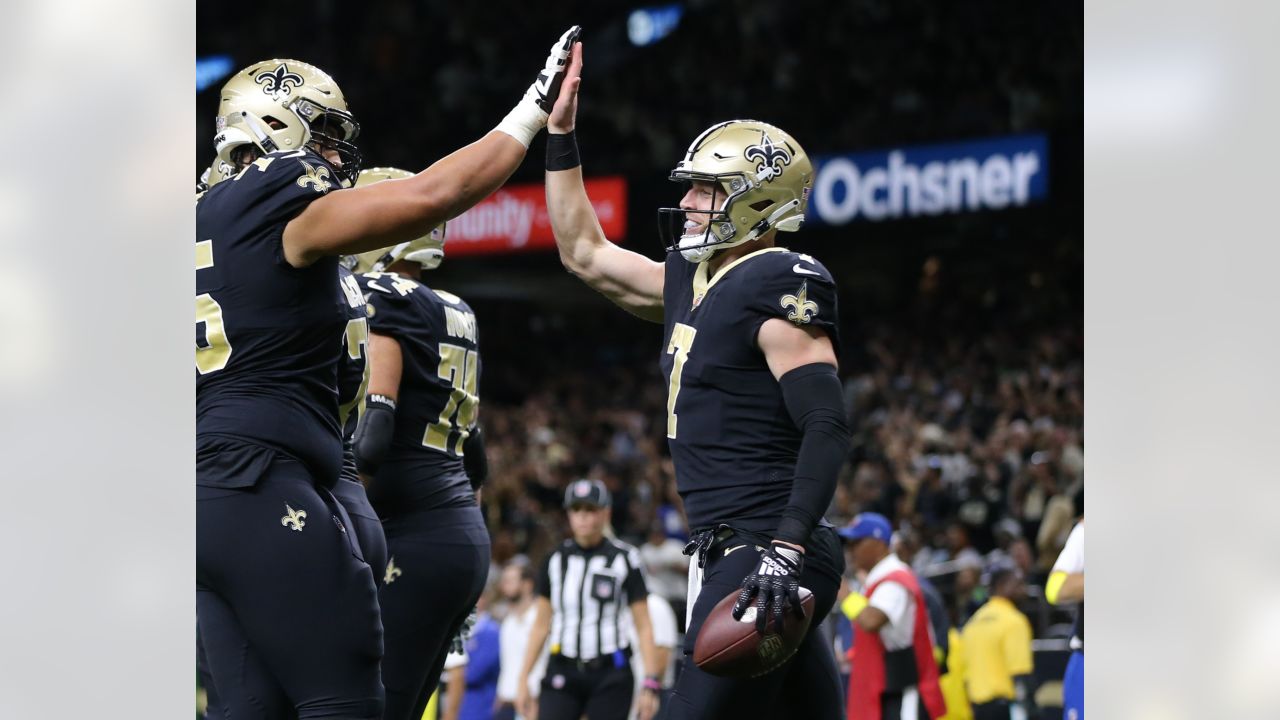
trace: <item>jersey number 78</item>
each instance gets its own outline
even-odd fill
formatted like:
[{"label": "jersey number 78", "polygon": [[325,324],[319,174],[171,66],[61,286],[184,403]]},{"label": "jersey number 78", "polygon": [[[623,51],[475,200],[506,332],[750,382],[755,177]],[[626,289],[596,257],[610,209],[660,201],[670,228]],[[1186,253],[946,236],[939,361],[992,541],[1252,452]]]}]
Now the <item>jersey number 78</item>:
[{"label": "jersey number 78", "polygon": [[423,437],[422,445],[443,452],[449,452],[448,439],[452,428],[456,427],[460,433],[452,451],[459,457],[463,456],[463,444],[475,423],[479,399],[477,391],[479,351],[441,342],[439,348],[440,361],[437,375],[451,384],[452,388],[449,398],[437,421],[428,425]]}]

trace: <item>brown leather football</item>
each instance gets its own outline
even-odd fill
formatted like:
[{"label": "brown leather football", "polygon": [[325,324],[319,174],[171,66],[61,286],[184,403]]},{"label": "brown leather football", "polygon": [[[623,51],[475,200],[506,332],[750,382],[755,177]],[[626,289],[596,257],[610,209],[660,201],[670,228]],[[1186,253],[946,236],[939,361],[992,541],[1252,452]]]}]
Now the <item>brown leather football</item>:
[{"label": "brown leather football", "polygon": [[753,677],[772,671],[788,660],[796,651],[807,633],[814,611],[814,596],[808,589],[802,587],[798,589],[805,617],[799,618],[790,607],[785,611],[782,632],[778,632],[775,621],[770,617],[766,632],[762,637],[756,630],[756,611],[754,604],[747,608],[740,620],[735,620],[732,613],[739,591],[735,590],[719,602],[708,615],[700,628],[693,653],[694,661],[699,668],[714,675],[734,677]]}]

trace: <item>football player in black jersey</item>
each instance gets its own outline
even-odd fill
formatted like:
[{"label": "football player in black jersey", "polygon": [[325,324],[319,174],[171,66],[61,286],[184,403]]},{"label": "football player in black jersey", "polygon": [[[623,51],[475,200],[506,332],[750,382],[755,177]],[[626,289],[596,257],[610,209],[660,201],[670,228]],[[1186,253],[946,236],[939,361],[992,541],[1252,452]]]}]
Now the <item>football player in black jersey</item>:
[{"label": "football player in black jersey", "polygon": [[352,302],[338,281],[337,256],[408,242],[467,209],[500,186],[521,162],[559,89],[578,29],[574,27],[556,43],[538,80],[494,131],[409,178],[372,187],[343,189],[359,170],[358,127],[337,84],[320,69],[291,59],[257,63],[236,74],[223,88],[215,147],[235,176],[210,188],[197,200],[196,277],[197,455],[197,616],[212,678],[225,711],[238,717],[381,718],[384,701],[379,669],[383,638],[373,574],[348,532],[351,517],[329,492],[341,475],[342,457],[337,369]]},{"label": "football player in black jersey", "polygon": [[[387,536],[389,558],[379,592],[384,630],[383,683],[387,689],[387,719],[418,719],[434,691],[451,644],[479,597],[489,572],[489,534],[475,499],[488,468],[475,412],[479,409],[480,357],[475,315],[461,298],[421,284],[421,271],[435,269],[444,258],[444,226],[420,240],[343,259],[353,270],[367,302],[371,355],[369,389],[351,447]],[[407,177],[411,173],[395,168],[363,169],[355,186]]]},{"label": "football player in black jersey", "polygon": [[[351,445],[351,439],[357,423],[357,409],[363,405],[368,376],[368,331],[364,298],[351,270],[345,266],[339,266],[339,283],[347,303],[348,322],[341,340],[344,352],[340,352],[338,365],[339,423],[343,433],[343,465],[340,479],[331,489],[332,494],[347,512],[361,554],[373,573],[376,584],[381,585],[387,563],[387,547],[384,532],[359,477]],[[198,636],[198,669],[206,692],[208,717],[222,717],[223,710],[209,671],[202,640]],[[229,177],[230,165],[216,160],[202,175],[197,184],[197,192],[201,193]],[[400,245],[390,250],[408,253],[434,238],[443,237],[443,224],[425,238]],[[375,250],[372,254],[387,254]]]},{"label": "football player in black jersey", "polygon": [[[412,245],[367,253],[346,262],[364,273],[356,275],[366,299],[372,361],[365,406],[353,440],[354,455],[386,534],[390,558],[379,594],[386,643],[381,675],[386,689],[386,720],[419,719],[437,685],[451,643],[482,592],[490,564],[490,539],[475,497],[487,469],[477,421],[481,365],[475,314],[459,297],[421,284],[421,271],[437,268],[444,254],[443,229]],[[379,167],[361,172],[356,187],[410,176],[407,171]]]},{"label": "football player in black jersey", "polygon": [[546,181],[550,216],[564,266],[629,313],[666,326],[660,364],[669,382],[666,428],[677,481],[694,538],[686,552],[697,552],[698,562],[692,563],[686,653],[691,653],[704,618],[721,599],[736,592],[735,617],[752,610],[761,633],[787,613],[800,613],[798,586],[812,590],[816,603],[811,628],[795,657],[759,679],[718,677],[686,662],[665,718],[840,717],[843,710],[839,677],[830,648],[823,642],[818,626],[833,606],[844,565],[835,531],[824,520],[847,449],[848,434],[837,373],[838,323],[835,282],[815,258],[776,246],[776,234],[800,229],[813,179],[812,166],[801,146],[784,130],[758,121],[736,120],[715,124],[696,138],[670,177],[688,186],[679,207],[658,211],[670,231],[666,262],[658,263],[612,244],[603,235],[586,195],[573,132],[578,81],[567,82],[549,120]]}]

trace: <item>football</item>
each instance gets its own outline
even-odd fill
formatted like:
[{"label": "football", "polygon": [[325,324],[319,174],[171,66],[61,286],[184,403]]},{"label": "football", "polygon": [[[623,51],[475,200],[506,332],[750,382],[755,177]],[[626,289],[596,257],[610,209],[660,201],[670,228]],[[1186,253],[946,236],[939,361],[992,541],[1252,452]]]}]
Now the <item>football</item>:
[{"label": "football", "polygon": [[740,591],[735,590],[720,601],[707,616],[699,631],[694,650],[694,661],[700,669],[715,675],[734,677],[753,677],[769,672],[788,660],[796,651],[807,633],[814,610],[814,596],[808,589],[801,587],[799,591],[804,617],[799,619],[789,608],[784,614],[782,632],[778,632],[775,621],[771,620],[764,635],[758,633],[756,627],[756,607],[748,607],[739,620],[733,618],[733,607]]}]

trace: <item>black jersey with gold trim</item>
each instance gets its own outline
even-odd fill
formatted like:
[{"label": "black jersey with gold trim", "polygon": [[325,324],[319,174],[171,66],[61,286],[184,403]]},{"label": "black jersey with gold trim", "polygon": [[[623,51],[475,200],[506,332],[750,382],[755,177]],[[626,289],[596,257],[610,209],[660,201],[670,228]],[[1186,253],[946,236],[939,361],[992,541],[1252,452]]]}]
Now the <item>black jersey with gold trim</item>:
[{"label": "black jersey with gold trim", "polygon": [[366,304],[361,287],[353,273],[345,267],[339,266],[339,279],[347,304],[347,322],[342,340],[342,349],[338,366],[339,424],[342,430],[343,448],[342,477],[359,483],[358,474],[351,443],[365,395],[369,374],[367,359],[368,332]]},{"label": "black jersey with gold trim", "polygon": [[[315,152],[303,150],[266,154],[237,175],[210,188],[197,201],[196,285],[197,442],[228,436],[285,452],[303,461],[319,481],[330,484],[337,479],[341,461],[336,370],[349,306],[338,281],[337,258],[324,258],[305,268],[294,268],[284,259],[282,241],[284,226],[314,200],[339,187],[332,168]],[[255,477],[214,469],[203,472],[198,461],[198,484],[237,487],[256,483]]]},{"label": "black jersey with gold trim", "polygon": [[393,273],[368,273],[357,277],[366,299],[369,332],[394,338],[401,345],[402,369],[392,444],[369,487],[370,500],[381,515],[442,507],[474,505],[474,496],[463,468],[463,444],[476,425],[481,367],[476,319],[470,307],[459,297]]},{"label": "black jersey with gold trim", "polygon": [[709,278],[707,263],[693,265],[674,252],[667,257],[664,284],[664,343],[659,364],[668,382],[667,434],[679,489],[691,529],[727,522],[743,529],[766,532],[774,530],[788,501],[802,436],[789,416],[780,388],[755,340],[762,324],[772,318],[824,329],[839,352],[836,286],[828,270],[814,258],[782,248],[765,248],[732,261]]}]

